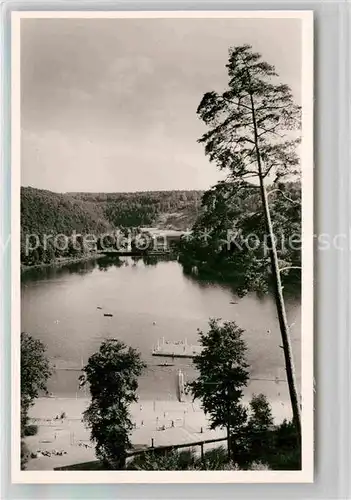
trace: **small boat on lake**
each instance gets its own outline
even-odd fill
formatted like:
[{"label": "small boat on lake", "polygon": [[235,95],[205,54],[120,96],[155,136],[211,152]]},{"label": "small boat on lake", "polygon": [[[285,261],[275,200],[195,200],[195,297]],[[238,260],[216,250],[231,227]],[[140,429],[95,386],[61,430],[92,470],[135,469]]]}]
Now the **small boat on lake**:
[{"label": "small boat on lake", "polygon": [[104,313],[104,316],[107,317],[111,317],[114,315],[110,313]]}]

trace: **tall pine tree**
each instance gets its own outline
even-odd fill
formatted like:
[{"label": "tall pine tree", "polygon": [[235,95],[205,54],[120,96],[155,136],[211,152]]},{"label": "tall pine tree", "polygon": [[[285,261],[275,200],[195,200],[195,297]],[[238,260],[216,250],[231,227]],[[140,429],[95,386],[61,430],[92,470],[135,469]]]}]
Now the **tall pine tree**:
[{"label": "tall pine tree", "polygon": [[291,88],[280,82],[274,67],[263,61],[260,54],[253,52],[251,45],[243,45],[230,49],[227,67],[229,80],[227,89],[221,94],[213,91],[205,94],[198,108],[198,115],[210,129],[198,141],[205,144],[205,154],[222,169],[229,171],[229,180],[236,182],[240,186],[247,182],[259,188],[267,235],[272,277],[275,290],[275,297],[284,353],[287,377],[295,426],[300,440],[301,432],[300,404],[297,389],[289,330],[286,314],[278,259],[266,187],[267,181],[276,183],[297,174],[299,170],[299,159],[296,149],[299,140],[291,131],[299,129],[301,110],[294,102]]}]

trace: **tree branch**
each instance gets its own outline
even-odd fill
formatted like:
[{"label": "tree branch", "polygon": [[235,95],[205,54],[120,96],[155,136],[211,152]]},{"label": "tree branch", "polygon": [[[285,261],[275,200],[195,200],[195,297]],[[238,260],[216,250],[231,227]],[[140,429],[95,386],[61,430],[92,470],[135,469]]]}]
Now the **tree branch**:
[{"label": "tree branch", "polygon": [[302,267],[300,266],[287,266],[285,267],[284,267],[280,269],[279,270],[280,274],[283,271],[293,269],[298,269],[302,270]]},{"label": "tree branch", "polygon": [[285,198],[289,201],[295,204],[300,204],[300,201],[298,200],[294,200],[287,196],[281,189],[277,188],[269,191],[267,191],[267,195],[269,195],[274,192],[280,192],[284,198]]}]

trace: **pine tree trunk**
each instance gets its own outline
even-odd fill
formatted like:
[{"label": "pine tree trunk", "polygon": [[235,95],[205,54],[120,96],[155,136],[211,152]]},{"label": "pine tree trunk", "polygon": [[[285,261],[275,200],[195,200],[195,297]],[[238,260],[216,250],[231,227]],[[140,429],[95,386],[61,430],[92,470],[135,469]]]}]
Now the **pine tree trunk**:
[{"label": "pine tree trunk", "polygon": [[254,139],[257,159],[261,196],[267,230],[269,236],[271,265],[275,290],[275,298],[283,346],[288,385],[292,408],[293,416],[293,420],[296,428],[299,444],[301,439],[301,423],[300,406],[296,384],[296,378],[288,323],[287,320],[279,267],[278,259],[271,218],[266,189],[265,188],[258,142],[258,135],[254,104],[252,95],[250,93],[254,131]]},{"label": "pine tree trunk", "polygon": [[231,459],[232,452],[231,448],[232,444],[231,437],[230,429],[230,425],[227,425],[227,435],[228,457],[228,461],[232,460]]},{"label": "pine tree trunk", "polygon": [[289,328],[287,320],[281,280],[277,254],[269,208],[266,190],[264,185],[263,178],[260,178],[260,184],[264,207],[265,216],[266,220],[270,243],[270,254],[273,279],[275,290],[275,299],[280,327],[284,353],[287,377],[294,421],[299,440],[301,437],[301,425],[300,406],[296,384],[296,378],[290,336]]}]

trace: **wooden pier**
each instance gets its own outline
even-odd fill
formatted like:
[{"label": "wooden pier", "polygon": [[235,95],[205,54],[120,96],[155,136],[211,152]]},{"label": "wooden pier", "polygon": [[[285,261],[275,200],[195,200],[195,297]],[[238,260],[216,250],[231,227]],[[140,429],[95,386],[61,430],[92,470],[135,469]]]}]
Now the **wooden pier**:
[{"label": "wooden pier", "polygon": [[202,353],[202,346],[188,344],[187,339],[178,341],[171,341],[167,340],[166,341],[164,337],[158,340],[157,345],[153,348],[152,353],[153,356],[159,356],[177,358],[192,358]]}]

